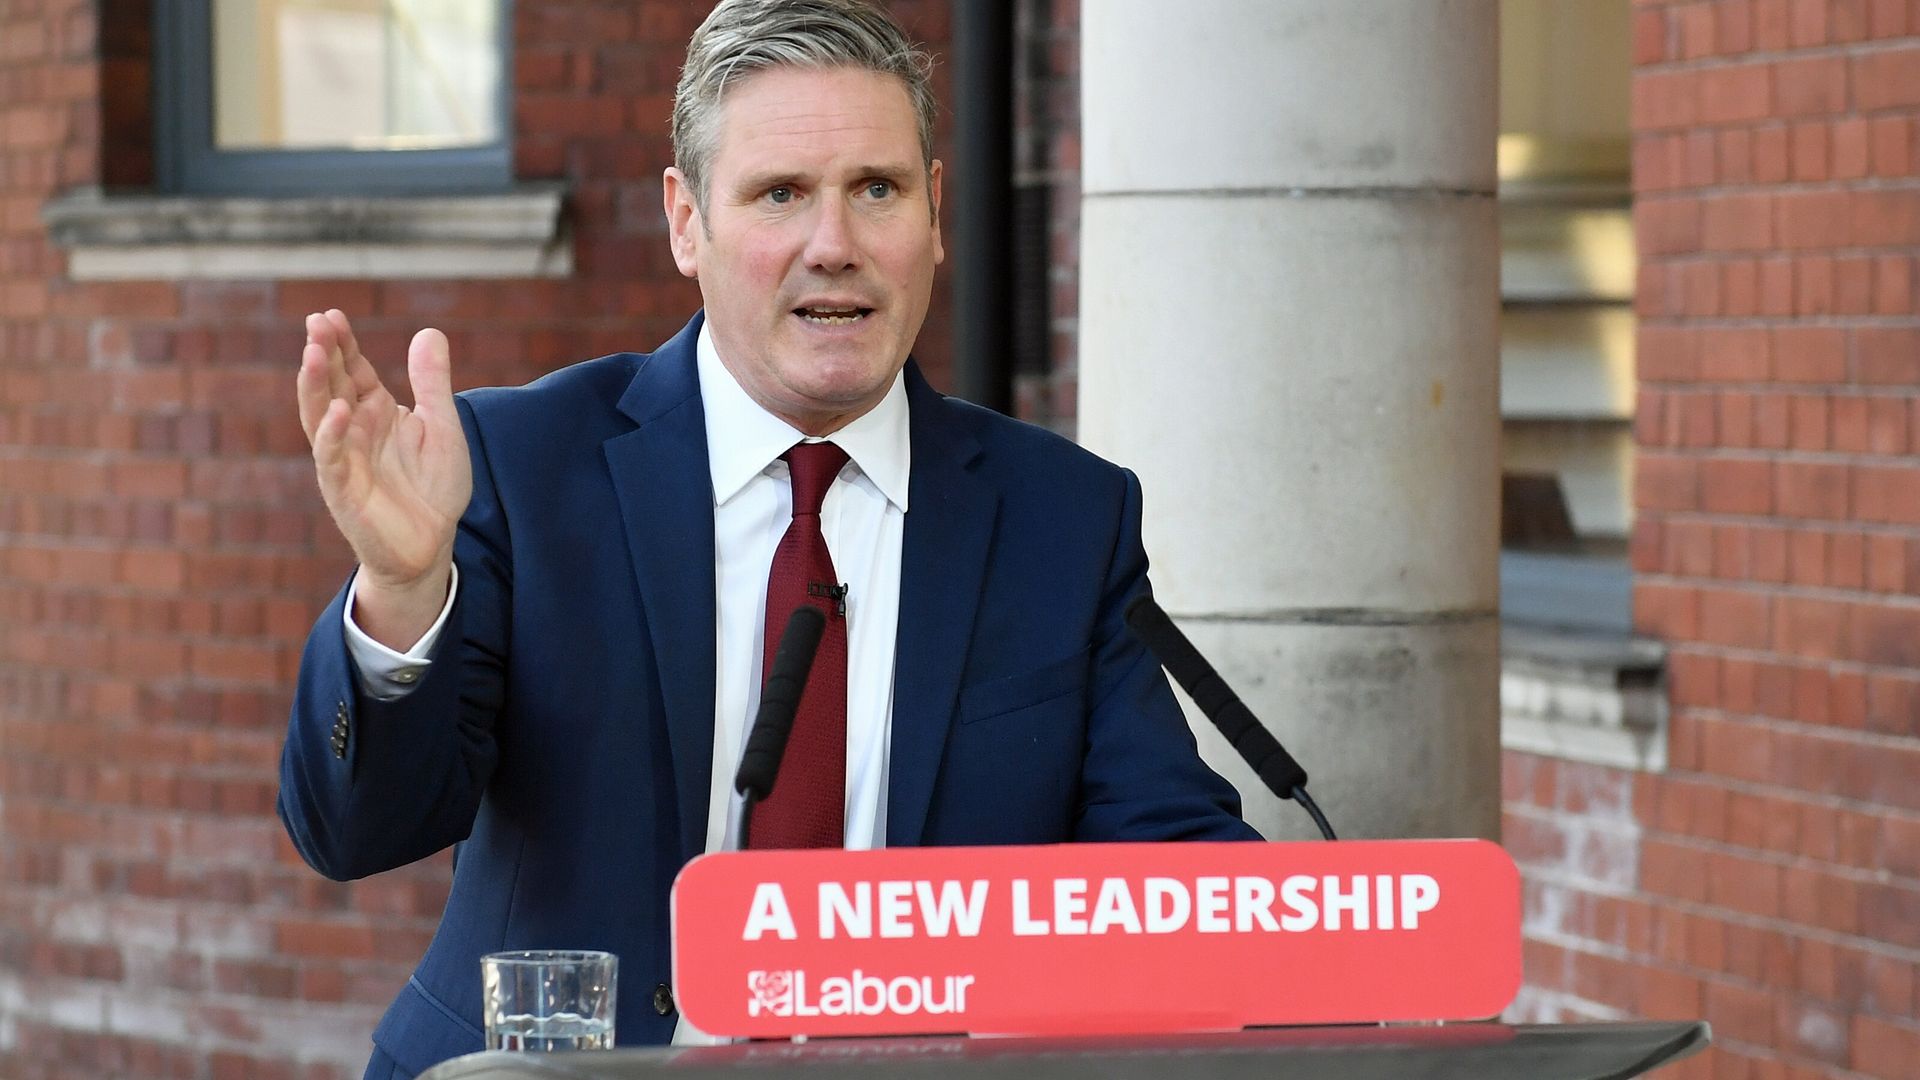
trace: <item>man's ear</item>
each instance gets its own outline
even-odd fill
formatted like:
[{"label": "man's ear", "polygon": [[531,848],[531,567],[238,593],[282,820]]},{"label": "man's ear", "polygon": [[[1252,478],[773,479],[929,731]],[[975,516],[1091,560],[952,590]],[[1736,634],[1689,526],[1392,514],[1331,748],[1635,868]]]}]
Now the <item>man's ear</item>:
[{"label": "man's ear", "polygon": [[943,168],[940,160],[934,159],[931,164],[928,177],[928,189],[932,218],[932,231],[934,263],[937,265],[944,261],[944,251],[940,234],[939,217],[941,201],[941,184]]},{"label": "man's ear", "polygon": [[680,170],[675,167],[668,167],[663,174],[664,209],[669,229],[671,250],[677,267],[684,276],[694,279],[698,277],[698,247],[700,239],[704,236],[703,225],[692,187]]}]

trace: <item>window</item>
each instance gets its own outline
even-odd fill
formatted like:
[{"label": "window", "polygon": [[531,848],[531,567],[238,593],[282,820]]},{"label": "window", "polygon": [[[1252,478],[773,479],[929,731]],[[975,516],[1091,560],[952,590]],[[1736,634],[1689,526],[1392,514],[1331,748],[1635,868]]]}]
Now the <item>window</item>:
[{"label": "window", "polygon": [[158,0],[155,9],[156,164],[160,188],[175,193],[222,195],[453,193],[503,190],[510,185],[509,59],[510,21],[507,0]]},{"label": "window", "polygon": [[1629,96],[1631,69],[1628,5],[1578,0],[1503,0],[1501,11],[1501,129],[1499,156],[1502,235],[1502,397],[1506,510],[1503,526],[1503,609],[1510,622],[1624,636],[1630,629],[1630,580],[1625,555],[1631,512],[1635,252],[1631,216]]}]

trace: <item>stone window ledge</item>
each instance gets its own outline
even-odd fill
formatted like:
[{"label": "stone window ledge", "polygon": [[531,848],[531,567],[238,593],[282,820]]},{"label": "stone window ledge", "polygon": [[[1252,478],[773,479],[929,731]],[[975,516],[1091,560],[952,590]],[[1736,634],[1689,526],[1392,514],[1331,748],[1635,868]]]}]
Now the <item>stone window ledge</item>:
[{"label": "stone window ledge", "polygon": [[1658,641],[1609,635],[1538,630],[1510,624],[1503,629],[1501,675],[1502,746],[1509,749],[1641,771],[1661,772],[1667,768],[1667,701],[1664,675],[1665,649]]},{"label": "stone window ledge", "polygon": [[109,193],[91,188],[74,191],[46,204],[41,213],[53,242],[69,252],[69,276],[72,280],[501,278],[564,277],[572,274],[572,245],[563,217],[564,187],[555,185],[527,185],[497,194],[442,196],[207,197]]}]

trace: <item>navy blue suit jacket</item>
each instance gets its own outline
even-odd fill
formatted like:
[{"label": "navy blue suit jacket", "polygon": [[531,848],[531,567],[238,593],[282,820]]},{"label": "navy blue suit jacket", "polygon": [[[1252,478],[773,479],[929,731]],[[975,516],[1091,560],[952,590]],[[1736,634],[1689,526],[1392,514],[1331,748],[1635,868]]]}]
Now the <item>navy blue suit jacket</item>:
[{"label": "navy blue suit jacket", "polygon": [[[716,679],[714,513],[695,357],[698,318],[653,355],[618,354],[569,367],[521,388],[473,390],[457,398],[474,465],[474,492],[456,541],[460,591],[427,673],[408,696],[387,703],[361,696],[341,628],[344,591],[320,617],[306,647],[284,752],[279,811],[297,849],[318,872],[342,881],[388,870],[460,843],[451,894],[434,942],[373,1036],[408,1071],[482,1047],[478,957],[505,948],[594,948],[620,956],[619,1042],[665,1043],[675,1021],[654,1008],[654,988],[670,979],[668,891],[678,870],[705,847]],[[1162,672],[1122,624],[1123,605],[1148,587],[1134,476],[1045,431],[938,394],[908,365],[912,466],[903,545],[886,839],[889,846],[1250,838],[1233,789],[1203,764]]]}]

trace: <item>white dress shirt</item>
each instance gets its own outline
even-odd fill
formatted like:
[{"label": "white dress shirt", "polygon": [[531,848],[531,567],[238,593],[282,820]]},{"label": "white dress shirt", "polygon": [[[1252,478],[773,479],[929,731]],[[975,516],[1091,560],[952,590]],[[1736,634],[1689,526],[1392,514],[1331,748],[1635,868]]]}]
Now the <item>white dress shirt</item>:
[{"label": "white dress shirt", "polygon": [[[754,402],[721,363],[705,324],[698,336],[697,359],[714,501],[717,617],[714,745],[705,848],[708,853],[738,848],[742,800],[732,787],[740,755],[760,698],[767,583],[773,555],[791,519],[792,496],[787,465],[778,456],[807,437]],[[826,494],[820,519],[825,540],[842,583],[847,584],[848,680],[845,847],[862,850],[885,845],[887,781],[903,529],[910,468],[909,417],[903,376],[898,375],[880,404],[830,436],[851,458]],[[363,633],[352,619],[355,585],[350,586],[344,617],[347,645],[359,672],[362,692],[379,700],[400,697],[416,686],[458,591],[457,567],[446,604],[432,628],[404,654],[383,646]],[[681,1020],[673,1042],[711,1041]]]}]

